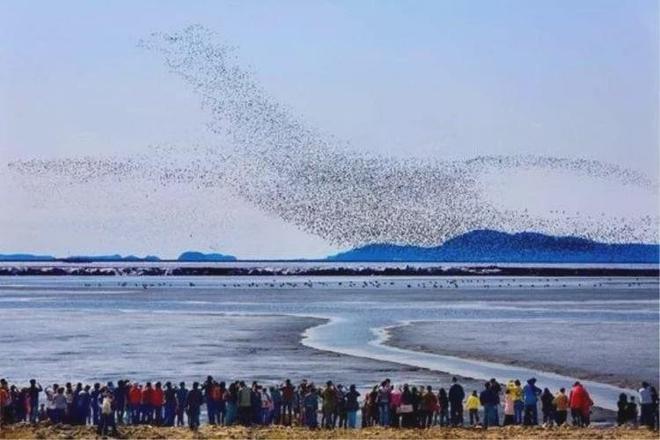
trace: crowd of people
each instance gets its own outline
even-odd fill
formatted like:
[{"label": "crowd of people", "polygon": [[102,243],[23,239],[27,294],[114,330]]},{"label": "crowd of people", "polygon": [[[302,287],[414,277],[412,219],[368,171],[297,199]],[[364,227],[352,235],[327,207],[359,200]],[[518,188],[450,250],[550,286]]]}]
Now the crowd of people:
[{"label": "crowd of people", "polygon": [[[577,426],[589,426],[593,402],[588,392],[580,382],[576,382],[568,392],[563,388],[553,394],[548,388],[540,389],[532,377],[524,385],[517,379],[504,384],[492,379],[484,383],[481,390],[466,391],[455,376],[448,388],[435,390],[430,386],[421,387],[404,384],[396,386],[387,379],[362,394],[353,384],[347,387],[329,381],[319,387],[305,380],[295,385],[288,379],[280,384],[268,386],[240,381],[227,384],[208,376],[203,383],[193,382],[189,389],[185,383],[155,382],[138,383],[126,380],[91,385],[55,384],[44,388],[33,378],[27,387],[10,386],[5,379],[0,379],[0,424],[46,421],[75,425],[95,425],[100,434],[115,433],[118,424],[146,424],[160,426],[188,426],[192,429],[199,427],[203,408],[209,424],[254,426],[265,425],[299,425],[311,428],[357,428],[377,425],[399,428],[427,428],[433,426],[471,426],[488,427],[504,425],[562,425],[568,423]],[[637,398],[622,393],[618,401],[617,423],[639,425],[658,430],[658,394],[656,388],[644,382]]]}]

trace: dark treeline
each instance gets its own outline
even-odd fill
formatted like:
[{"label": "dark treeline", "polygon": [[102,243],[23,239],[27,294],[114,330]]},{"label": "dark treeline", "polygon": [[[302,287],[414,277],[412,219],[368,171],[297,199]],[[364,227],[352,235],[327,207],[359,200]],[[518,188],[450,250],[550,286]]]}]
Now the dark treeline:
[{"label": "dark treeline", "polygon": [[[582,427],[589,425],[593,402],[584,386],[577,382],[567,391],[563,388],[553,393],[547,388],[541,390],[533,377],[523,385],[518,379],[502,384],[493,379],[484,383],[482,390],[466,390],[455,377],[447,387],[394,385],[388,378],[366,391],[359,392],[355,385],[345,386],[328,381],[320,387],[306,380],[294,385],[288,378],[283,383],[267,386],[254,382],[235,381],[228,384],[208,376],[205,381],[191,383],[151,382],[141,383],[124,380],[90,385],[66,383],[44,387],[33,379],[25,388],[10,384],[4,379],[0,379],[0,425],[22,422],[36,423],[42,421],[75,425],[95,425],[100,434],[114,433],[120,425],[188,426],[192,429],[199,427],[204,410],[207,424],[243,426],[293,425],[327,429],[340,428],[350,429],[377,425],[398,428],[428,428],[434,426],[477,426],[485,428],[504,425],[562,425],[568,423]],[[637,396],[621,395],[618,403],[617,421],[619,425],[645,425],[652,429],[658,429],[658,394],[655,388],[644,381]]]}]

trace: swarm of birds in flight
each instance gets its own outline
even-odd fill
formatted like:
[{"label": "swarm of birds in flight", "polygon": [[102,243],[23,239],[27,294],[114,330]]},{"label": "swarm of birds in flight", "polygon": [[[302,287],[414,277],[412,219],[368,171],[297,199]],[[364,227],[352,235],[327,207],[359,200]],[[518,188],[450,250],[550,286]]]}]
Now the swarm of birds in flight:
[{"label": "swarm of birds in flight", "polygon": [[531,156],[484,156],[462,161],[399,159],[358,152],[348,143],[321,133],[267,93],[251,73],[240,64],[233,48],[221,42],[213,32],[199,26],[192,26],[176,33],[154,33],[139,43],[141,47],[160,55],[170,70],[184,80],[200,98],[202,107],[210,114],[208,128],[212,134],[231,142],[192,147],[152,146],[141,155],[105,158],[85,157],[71,159],[14,161],[10,165],[11,170],[31,176],[46,175],[58,178],[61,182],[90,183],[102,178],[129,179],[148,179],[160,185],[189,184],[204,188],[219,186],[227,187],[240,198],[264,211],[339,246],[356,246],[371,243],[435,245],[467,231],[485,228],[512,231],[532,230],[552,233],[556,231],[610,241],[655,241],[658,219],[647,216],[626,219],[625,223],[613,221],[611,217],[580,214],[534,216],[523,210],[503,210],[485,196],[480,178],[484,173],[530,170],[557,171],[599,179],[657,192],[657,183],[642,173],[594,160]]}]

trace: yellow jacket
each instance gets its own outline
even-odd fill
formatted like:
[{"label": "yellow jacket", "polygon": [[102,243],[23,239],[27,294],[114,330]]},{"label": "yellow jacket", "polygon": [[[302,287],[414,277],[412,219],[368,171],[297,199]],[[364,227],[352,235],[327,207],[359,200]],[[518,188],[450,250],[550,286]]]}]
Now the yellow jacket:
[{"label": "yellow jacket", "polygon": [[478,397],[473,395],[470,395],[467,400],[466,405],[466,406],[468,410],[478,410],[480,403],[480,401]]},{"label": "yellow jacket", "polygon": [[521,386],[519,386],[515,385],[514,381],[509,381],[507,385],[507,390],[511,391],[510,392],[511,397],[514,402],[517,401],[522,401],[523,399],[522,395],[523,391]]}]

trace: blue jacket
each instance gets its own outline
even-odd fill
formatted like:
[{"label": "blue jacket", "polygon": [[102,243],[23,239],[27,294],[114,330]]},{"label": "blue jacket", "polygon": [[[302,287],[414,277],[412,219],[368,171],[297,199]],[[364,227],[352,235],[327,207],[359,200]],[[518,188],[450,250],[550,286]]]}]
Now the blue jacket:
[{"label": "blue jacket", "polygon": [[534,385],[528,383],[528,384],[524,386],[523,391],[523,400],[525,405],[536,405],[538,400],[538,396],[542,393],[542,390]]}]

